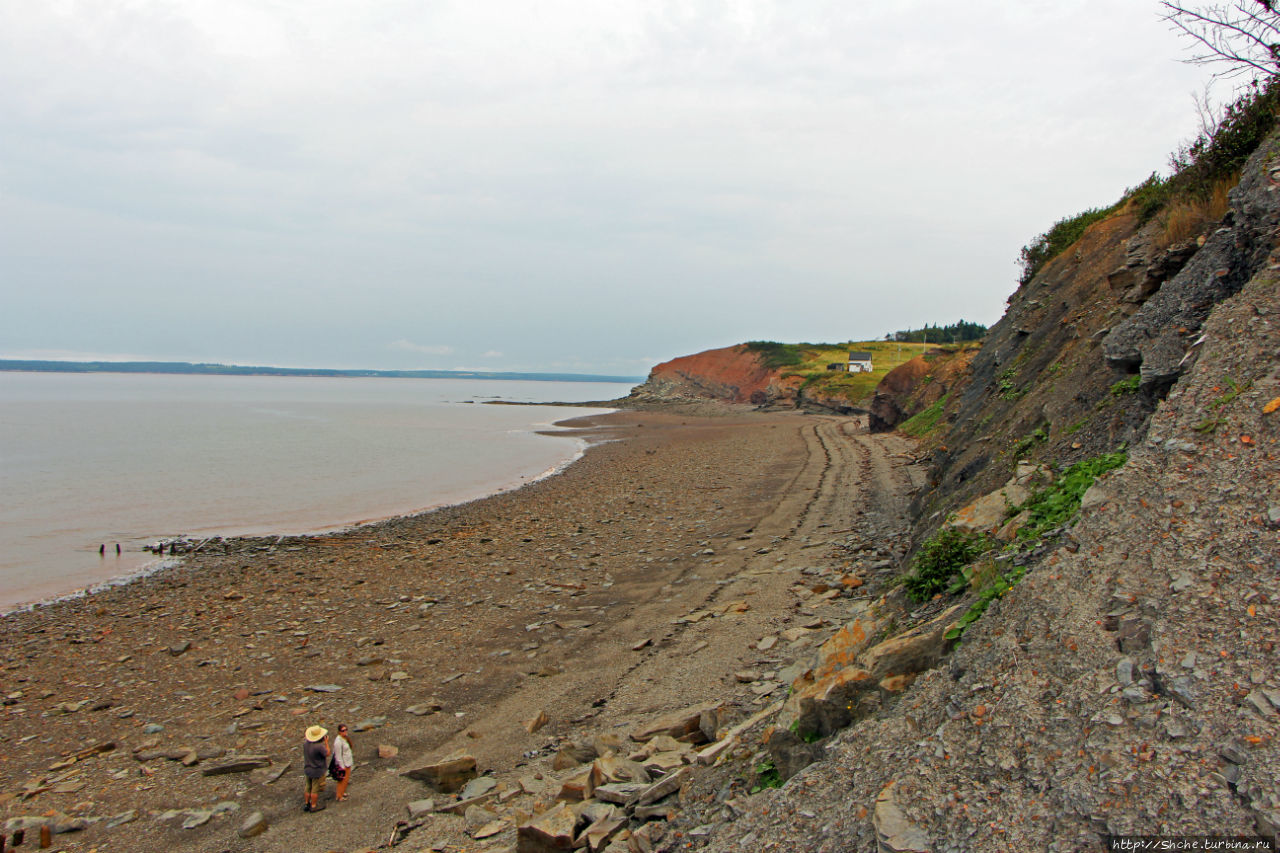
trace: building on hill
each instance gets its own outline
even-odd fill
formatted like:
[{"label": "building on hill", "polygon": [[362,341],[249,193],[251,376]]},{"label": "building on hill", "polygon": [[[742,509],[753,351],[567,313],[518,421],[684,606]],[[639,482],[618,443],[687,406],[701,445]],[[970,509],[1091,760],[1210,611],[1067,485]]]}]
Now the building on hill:
[{"label": "building on hill", "polygon": [[827,365],[827,370],[834,372],[842,372],[848,370],[848,365],[844,362],[835,362]]},{"label": "building on hill", "polygon": [[856,351],[849,351],[847,371],[852,372],[872,372],[873,368],[872,357],[872,352]]}]

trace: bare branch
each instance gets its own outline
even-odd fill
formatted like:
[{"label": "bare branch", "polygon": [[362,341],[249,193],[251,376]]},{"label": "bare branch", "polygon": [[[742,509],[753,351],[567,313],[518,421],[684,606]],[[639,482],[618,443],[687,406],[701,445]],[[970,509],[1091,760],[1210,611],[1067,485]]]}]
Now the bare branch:
[{"label": "bare branch", "polygon": [[1190,6],[1168,0],[1162,0],[1161,5],[1166,11],[1164,18],[1173,28],[1203,51],[1194,53],[1187,61],[1196,64],[1228,66],[1227,70],[1214,74],[1219,77],[1229,77],[1252,72],[1268,77],[1280,74],[1280,14],[1274,10],[1272,0],[1255,0],[1227,5]]}]

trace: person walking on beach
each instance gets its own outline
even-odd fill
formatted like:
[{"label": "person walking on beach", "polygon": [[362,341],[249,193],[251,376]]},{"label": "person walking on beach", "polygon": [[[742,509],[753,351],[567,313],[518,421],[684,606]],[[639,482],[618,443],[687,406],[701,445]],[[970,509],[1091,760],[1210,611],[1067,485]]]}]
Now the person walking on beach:
[{"label": "person walking on beach", "polygon": [[319,800],[324,788],[331,752],[327,737],[328,731],[317,724],[306,729],[303,749],[304,759],[304,772],[306,780],[304,811],[312,812],[324,809]]},{"label": "person walking on beach", "polygon": [[338,781],[335,796],[336,801],[342,801],[346,799],[346,790],[349,783],[354,762],[352,750],[347,725],[338,725],[338,733],[333,744],[333,763]]}]

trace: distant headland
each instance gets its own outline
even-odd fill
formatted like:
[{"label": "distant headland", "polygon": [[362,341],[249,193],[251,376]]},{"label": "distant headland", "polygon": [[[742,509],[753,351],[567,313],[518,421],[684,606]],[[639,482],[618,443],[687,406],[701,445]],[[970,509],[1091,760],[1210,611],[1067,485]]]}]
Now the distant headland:
[{"label": "distant headland", "polygon": [[645,381],[643,377],[568,373],[540,373],[443,370],[397,370],[294,368],[177,362],[138,361],[134,362],[25,360],[0,359],[0,371],[79,373],[126,373],[314,377],[360,378],[404,378],[547,381],[570,382],[600,382],[636,384]]}]

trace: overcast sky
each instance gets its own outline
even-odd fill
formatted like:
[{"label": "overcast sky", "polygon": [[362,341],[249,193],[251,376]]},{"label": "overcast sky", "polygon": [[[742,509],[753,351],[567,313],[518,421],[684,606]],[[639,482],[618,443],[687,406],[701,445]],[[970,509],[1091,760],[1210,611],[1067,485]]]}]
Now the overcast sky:
[{"label": "overcast sky", "polygon": [[749,340],[842,341],[961,318],[993,324],[1016,285],[1018,249],[1063,216],[1110,203],[1153,171],[1199,126],[1193,102],[1209,75],[1181,62],[1186,48],[1161,20],[1155,0],[902,0],[892,3],[806,1],[502,0],[0,0],[0,357],[165,359],[293,366],[563,371],[637,375],[674,356]]}]

